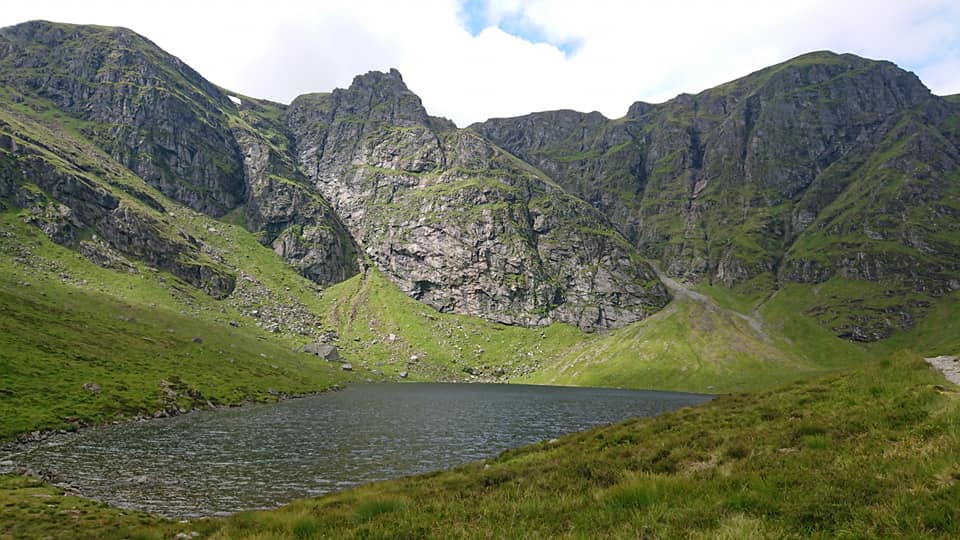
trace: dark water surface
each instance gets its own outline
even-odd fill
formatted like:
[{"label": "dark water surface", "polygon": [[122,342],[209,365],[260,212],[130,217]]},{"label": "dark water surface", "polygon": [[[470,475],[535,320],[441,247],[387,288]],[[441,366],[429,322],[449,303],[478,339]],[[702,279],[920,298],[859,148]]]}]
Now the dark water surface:
[{"label": "dark water surface", "polygon": [[179,417],[98,428],[56,438],[9,458],[16,466],[50,471],[81,487],[85,495],[116,505],[170,516],[191,517],[278,506],[297,498],[322,494],[362,483],[437,470],[497,455],[502,450],[637,416],[648,416],[709,400],[709,396],[666,392],[489,384],[383,384],[354,385],[344,390],[273,404],[200,412]]}]

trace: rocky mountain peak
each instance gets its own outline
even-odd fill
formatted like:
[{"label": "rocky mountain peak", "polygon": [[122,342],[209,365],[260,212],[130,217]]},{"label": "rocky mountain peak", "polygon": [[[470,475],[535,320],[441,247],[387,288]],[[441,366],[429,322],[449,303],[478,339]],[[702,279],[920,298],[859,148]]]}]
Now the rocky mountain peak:
[{"label": "rocky mountain peak", "polygon": [[399,71],[391,68],[388,72],[372,71],[355,77],[349,88],[334,90],[332,94],[333,106],[337,109],[336,113],[342,117],[354,115],[357,120],[387,122],[400,125],[409,125],[414,124],[429,125],[430,119],[419,97],[406,86]]},{"label": "rocky mountain peak", "polygon": [[626,115],[627,118],[638,118],[642,116],[651,110],[655,106],[647,102],[641,101],[637,101],[630,106]]},{"label": "rocky mountain peak", "polygon": [[[169,270],[221,296],[233,288],[233,276],[207,261],[202,242],[176,240],[169,230],[167,200],[139,188],[109,186],[78,159],[68,175],[50,174],[58,167],[39,149],[54,146],[43,125],[65,120],[84,155],[101,154],[175,201],[214,216],[242,214],[245,226],[301,273],[322,284],[336,283],[372,263],[411,296],[444,311],[469,313],[512,324],[538,325],[562,320],[585,329],[617,328],[660,310],[670,297],[646,260],[656,260],[670,277],[724,285],[758,298],[791,283],[858,282],[824,300],[815,313],[841,335],[863,340],[878,339],[916,319],[935,297],[959,288],[957,219],[948,219],[959,196],[960,133],[957,101],[934,97],[914,75],[889,63],[824,51],[806,54],[696,94],[682,94],[662,104],[634,103],[622,119],[564,109],[491,120],[461,130],[447,120],[431,117],[396,69],[359,74],[348,88],[300,96],[288,107],[244,97],[242,108],[189,67],[129,29],[33,22],[0,30],[0,102],[26,103],[28,107],[7,107],[9,126],[28,120],[38,135],[29,155],[14,129],[0,125],[0,153],[16,176],[0,177],[0,194],[37,208],[36,220],[56,241],[73,246],[91,229],[120,253]],[[50,213],[22,183],[35,176],[37,186],[64,204],[64,211]],[[861,284],[883,290],[885,300],[857,298]],[[158,238],[170,240],[161,251],[150,247]],[[67,209],[76,219],[64,226]]]},{"label": "rocky mountain peak", "polygon": [[[938,201],[956,197],[958,152],[954,104],[932,95],[915,75],[892,64],[823,50],[799,56],[697,94],[682,94],[662,104],[634,103],[624,119],[597,123],[583,113],[536,113],[512,119],[493,119],[471,128],[547,173],[556,182],[601,210],[642,253],[658,260],[667,274],[692,281],[709,281],[732,287],[775,289],[789,282],[823,282],[835,278],[889,284],[905,296],[920,289],[938,295],[957,288],[952,258],[960,246],[943,244],[943,224],[919,225],[943,210]],[[925,301],[894,306],[858,304],[861,300],[838,295],[830,304],[850,314],[829,320],[838,334],[864,340],[879,339],[914,319]],[[919,275],[908,269],[922,266],[931,270]],[[830,308],[817,312],[827,319]],[[925,192],[924,204],[916,196]]]},{"label": "rocky mountain peak", "polygon": [[0,30],[0,36],[7,42],[0,49],[0,84],[11,90],[45,99],[80,121],[79,128],[87,138],[166,195],[199,211],[220,215],[243,203],[245,192],[242,161],[223,110],[233,106],[225,94],[191,68],[150,41],[128,29],[34,21]]},{"label": "rocky mountain peak", "polygon": [[[552,185],[539,172],[470,131],[457,129],[450,122],[430,117],[396,71],[367,73],[356,78],[350,87],[324,95],[301,96],[289,107],[287,120],[302,171],[335,208],[367,257],[409,295],[442,311],[474,314],[509,324],[540,325],[561,320],[589,330],[623,326],[655,312],[667,302],[668,294],[649,267],[596,210]],[[580,112],[547,113],[559,122],[576,122]],[[598,112],[587,117],[594,123],[607,121]]]}]

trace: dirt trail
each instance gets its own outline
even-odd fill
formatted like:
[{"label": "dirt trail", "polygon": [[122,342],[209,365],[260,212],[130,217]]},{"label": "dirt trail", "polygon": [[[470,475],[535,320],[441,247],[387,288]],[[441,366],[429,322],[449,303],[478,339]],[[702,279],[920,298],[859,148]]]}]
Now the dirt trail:
[{"label": "dirt trail", "polygon": [[956,384],[960,384],[960,357],[956,356],[944,356],[925,358],[928,363],[943,373],[948,380]]},{"label": "dirt trail", "polygon": [[700,304],[706,309],[720,312],[740,318],[749,324],[752,329],[766,341],[772,341],[768,334],[763,330],[762,321],[754,314],[753,316],[744,314],[733,310],[721,307],[717,302],[708,296],[690,289],[688,286],[662,273],[658,267],[654,266],[654,270],[661,281],[668,289],[674,297],[683,297]]}]

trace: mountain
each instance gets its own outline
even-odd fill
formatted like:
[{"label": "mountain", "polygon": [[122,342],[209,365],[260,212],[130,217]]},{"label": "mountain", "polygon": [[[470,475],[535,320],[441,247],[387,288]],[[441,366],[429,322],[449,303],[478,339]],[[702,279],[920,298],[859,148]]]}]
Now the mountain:
[{"label": "mountain", "polygon": [[[3,176],[0,192],[16,207],[31,209],[33,219],[58,243],[73,246],[96,262],[129,266],[121,261],[126,256],[168,271],[219,299],[233,292],[237,271],[224,267],[204,242],[179,229],[166,197],[193,210],[219,216],[245,207],[245,218],[286,260],[317,281],[329,285],[357,272],[353,242],[326,204],[300,183],[294,166],[284,167],[283,154],[250,125],[227,95],[180,61],[167,54],[146,39],[126,29],[31,22],[0,30],[0,117]],[[299,249],[281,233],[296,226],[313,240],[311,246]],[[269,107],[255,102],[254,111]]]},{"label": "mountain", "polygon": [[[0,64],[7,100],[41,115],[67,115],[57,128],[70,130],[82,144],[94,143],[117,170],[131,173],[176,202],[212,216],[235,216],[304,275],[325,286],[346,279],[369,260],[411,295],[440,310],[476,314],[501,322],[536,325],[562,320],[586,329],[617,327],[640,319],[664,306],[669,297],[651,269],[598,211],[562,190],[536,170],[469,131],[457,130],[451,122],[430,117],[396,72],[359,76],[350,89],[300,97],[289,107],[230,94],[214,86],[184,64],[129,30],[30,22],[0,31]],[[184,258],[203,260],[203,242],[188,238],[183,245],[151,247],[162,237],[175,237],[161,204],[138,188],[127,190],[143,205],[110,200],[106,206],[82,209],[74,199],[52,197],[68,209],[76,229],[93,228],[106,249],[175,270]],[[218,296],[230,294],[232,272],[203,263],[193,285],[215,288]],[[25,151],[23,137],[11,132],[6,156],[15,175]],[[109,230],[120,220],[141,236],[130,240]],[[112,196],[98,177],[85,183],[100,196]],[[54,179],[39,187],[47,194],[62,192],[61,181]],[[6,192],[20,192],[24,177],[7,180]],[[77,244],[78,233],[55,234],[60,243]],[[214,287],[205,284],[214,273],[223,284]],[[49,217],[50,227],[64,229],[58,217]],[[37,114],[27,113],[22,122],[37,122]],[[168,232],[143,236],[143,229]],[[153,252],[167,253],[160,262]]]},{"label": "mountain", "polygon": [[180,522],[109,507],[20,476],[0,474],[5,509],[0,527],[22,537],[302,537],[339,529],[333,536],[498,536],[831,537],[852,529],[877,536],[957,536],[957,392],[922,356],[958,357],[960,347],[960,96],[935,97],[911,74],[892,64],[825,52],[807,54],[706,91],[657,104],[636,103],[618,120],[569,110],[485,121],[463,129],[430,114],[396,71],[362,73],[346,89],[300,96],[288,105],[221,89],[132,30],[35,21],[0,30],[0,451],[45,438],[52,432],[317,392],[361,381],[487,381],[676,390],[716,394],[712,404],[542,442],[445,473],[380,483],[275,510]]},{"label": "mountain", "polygon": [[450,122],[429,117],[416,95],[409,91],[396,70],[386,74],[374,72],[357,77],[349,88],[326,95],[299,96],[290,106],[288,120],[300,166],[340,215],[368,257],[410,295],[442,311],[477,314],[507,324],[540,325],[556,321],[571,323],[585,329],[618,327],[640,319],[662,307],[669,297],[649,266],[596,209],[565,192],[538,171],[471,132],[456,129]]},{"label": "mountain", "polygon": [[811,53],[695,95],[683,95],[662,104],[634,103],[624,118],[610,120],[597,113],[558,111],[488,121],[463,129],[427,111],[396,70],[358,75],[349,88],[300,96],[289,105],[254,99],[218,87],[143,37],[127,29],[32,22],[0,30],[0,197],[56,242],[75,249],[99,265],[123,270],[139,260],[217,298],[229,298],[248,268],[227,262],[222,249],[184,227],[182,217],[201,214],[242,226],[301,275],[326,287],[375,268],[407,295],[442,312],[474,315],[505,324],[532,326],[567,323],[588,331],[626,327],[662,310],[671,297],[653,266],[690,287],[722,287],[749,299],[754,309],[795,283],[809,291],[801,310],[837,335],[857,341],[874,341],[911,327],[944,297],[960,288],[960,104],[932,95],[915,76],[889,63],[826,52]]},{"label": "mountain", "polygon": [[597,113],[556,111],[488,121],[471,126],[474,131],[544,171],[553,181],[600,209],[642,254],[658,261],[668,275],[689,281],[720,284],[753,295],[766,296],[790,283],[836,284],[834,294],[812,305],[808,312],[846,338],[870,342],[912,325],[938,298],[960,289],[960,112],[955,101],[932,95],[915,76],[889,63],[826,52],[810,53],[692,96],[685,94],[659,105],[636,102],[622,119],[610,120]]}]

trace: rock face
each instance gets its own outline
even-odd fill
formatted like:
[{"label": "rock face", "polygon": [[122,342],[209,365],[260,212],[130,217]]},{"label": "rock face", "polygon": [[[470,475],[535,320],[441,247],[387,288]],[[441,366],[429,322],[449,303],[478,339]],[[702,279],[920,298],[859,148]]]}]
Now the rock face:
[{"label": "rock face", "polygon": [[68,25],[34,21],[0,30],[0,84],[48,99],[60,109],[79,119],[77,129],[113,157],[166,195],[199,211],[218,216],[243,202],[245,186],[240,152],[231,134],[223,109],[234,106],[221,91],[176,58],[166,53],[141,36],[127,29]]},{"label": "rock face", "polygon": [[[269,246],[303,275],[322,285],[336,284],[359,272],[357,249],[349,233],[329,204],[299,171],[286,149],[290,144],[285,133],[285,125],[270,122],[269,117],[283,114],[286,108],[282,105],[245,99],[237,112],[249,127],[234,128],[234,135],[243,155],[248,198],[244,213],[245,222],[249,229],[260,232],[261,242]],[[273,133],[272,140],[262,133]]]},{"label": "rock face", "polygon": [[750,291],[771,291],[788,282],[818,283],[833,279],[870,283],[869,293],[897,297],[901,302],[860,298],[866,290],[855,283],[821,306],[818,314],[841,335],[858,340],[876,340],[909,325],[930,299],[957,289],[960,255],[956,202],[960,199],[956,105],[932,95],[915,76],[889,63],[830,53],[811,53],[696,95],[682,95],[659,106],[636,102],[622,120],[608,120],[601,115],[562,111],[486,121],[471,129],[540,168],[556,182],[601,209],[641,252],[657,259],[668,274],[693,281],[705,280]]},{"label": "rock face", "polygon": [[[0,82],[13,102],[27,103],[38,112],[54,116],[70,127],[44,125],[22,116],[0,125],[7,170],[0,191],[14,193],[18,182],[34,182],[44,193],[18,192],[30,200],[18,205],[35,206],[34,222],[58,243],[77,247],[93,261],[106,267],[130,269],[112,250],[170,272],[219,299],[230,294],[236,281],[233,275],[202,254],[208,249],[167,221],[165,204],[136,182],[144,182],[182,205],[218,217],[233,209],[243,214],[248,227],[305,276],[325,286],[357,274],[356,247],[328,203],[303,180],[286,149],[285,134],[266,118],[284,106],[256,100],[244,100],[239,108],[227,95],[183,63],[140,36],[126,29],[58,24],[36,21],[0,30]],[[94,228],[103,241],[78,243],[80,230]],[[123,204],[117,190],[136,199],[141,204]],[[50,150],[66,163],[57,163],[44,157]],[[140,178],[132,179],[116,163],[131,169]],[[58,204],[45,204],[48,197]]]},{"label": "rock face", "polygon": [[[0,130],[17,134],[15,139],[8,134],[9,143],[0,149],[0,171],[10,186],[10,197],[16,205],[28,211],[27,221],[32,222],[57,243],[77,248],[93,262],[105,267],[129,271],[133,268],[124,256],[140,260],[154,267],[168,271],[197,288],[217,298],[224,298],[232,292],[236,281],[230,272],[203,254],[200,242],[165,221],[165,217],[136,200],[113,192],[110,181],[120,183],[122,172],[94,148],[80,144],[74,148],[64,146],[65,134],[50,131],[25,119],[15,126],[0,118]],[[67,164],[52,162],[47,156],[51,151],[76,162]],[[94,232],[93,240],[81,240],[81,232]],[[103,184],[90,177],[92,171]]]},{"label": "rock face", "polygon": [[356,78],[350,88],[328,94],[301,96],[289,107],[288,120],[300,166],[335,208],[369,258],[408,294],[442,311],[474,314],[509,324],[539,325],[561,320],[588,330],[617,327],[640,319],[661,308],[669,297],[647,264],[595,209],[564,192],[534,169],[469,131],[453,129],[449,123],[430,117],[396,71],[386,73],[372,72]]},{"label": "rock face", "polygon": [[597,113],[555,111],[483,122],[463,131],[447,120],[430,116],[396,71],[359,75],[348,89],[301,96],[288,106],[226,93],[146,39],[126,29],[36,22],[0,29],[0,208],[21,208],[26,221],[105,268],[137,273],[138,261],[171,274],[217,298],[236,297],[238,268],[226,268],[215,247],[184,232],[183,206],[245,227],[302,274],[321,285],[337,283],[374,264],[410,295],[442,311],[472,314],[511,324],[540,325],[560,320],[587,330],[621,327],[659,310],[670,298],[646,260],[656,260],[667,275],[689,281],[709,281],[760,297],[797,283],[822,292],[805,310],[846,338],[871,342],[910,325],[941,296],[960,289],[960,99],[934,97],[915,76],[889,63],[823,52],[808,54],[695,95],[682,95],[663,104],[634,103],[622,119],[610,120]]},{"label": "rock face", "polygon": [[306,353],[315,355],[320,357],[327,361],[334,362],[340,360],[339,350],[336,346],[322,343],[312,343],[304,346],[302,350]]}]

